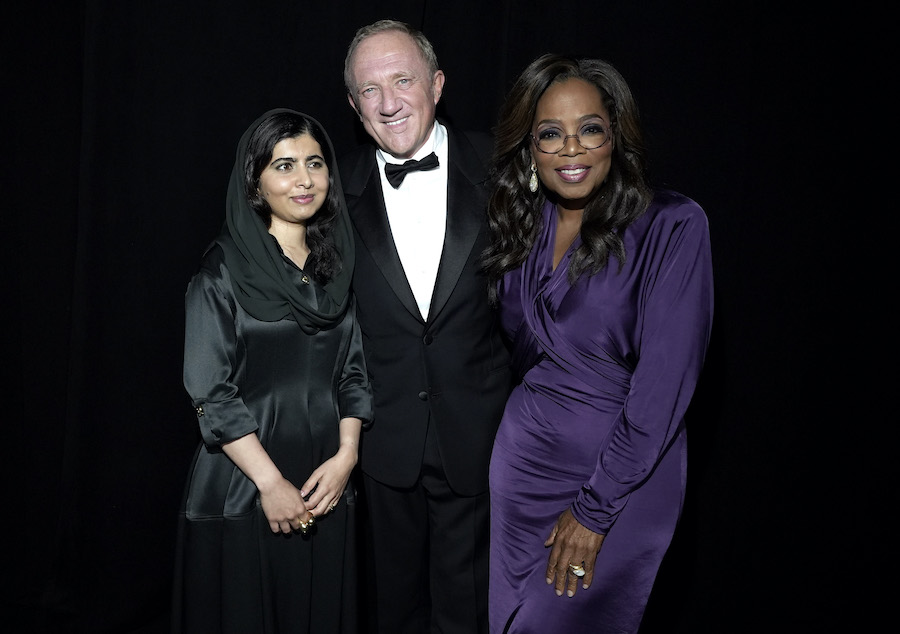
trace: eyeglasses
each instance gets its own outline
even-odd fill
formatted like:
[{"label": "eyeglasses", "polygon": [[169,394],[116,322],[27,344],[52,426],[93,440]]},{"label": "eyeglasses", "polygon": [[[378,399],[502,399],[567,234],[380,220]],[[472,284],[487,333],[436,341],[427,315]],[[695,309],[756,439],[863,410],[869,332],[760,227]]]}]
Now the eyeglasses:
[{"label": "eyeglasses", "polygon": [[603,146],[611,139],[611,133],[607,123],[598,119],[585,123],[579,130],[577,134],[567,135],[560,128],[551,126],[540,129],[536,135],[529,135],[539,151],[550,154],[557,154],[565,148],[569,138],[574,137],[584,150],[592,150]]}]

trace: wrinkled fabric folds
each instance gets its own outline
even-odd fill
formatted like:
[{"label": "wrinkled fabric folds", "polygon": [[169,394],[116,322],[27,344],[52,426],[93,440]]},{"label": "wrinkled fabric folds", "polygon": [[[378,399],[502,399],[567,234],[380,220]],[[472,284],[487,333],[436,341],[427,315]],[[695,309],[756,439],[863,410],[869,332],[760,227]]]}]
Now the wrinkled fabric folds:
[{"label": "wrinkled fabric folds", "polygon": [[[263,512],[256,486],[225,454],[222,446],[253,432],[283,476],[299,489],[315,468],[336,454],[340,444],[340,420],[349,416],[372,422],[373,406],[354,300],[346,285],[352,272],[353,246],[344,239],[336,240],[343,264],[342,274],[325,286],[285,257],[254,211],[237,199],[246,195],[240,174],[246,143],[258,120],[242,138],[229,189],[226,232],[208,248],[187,288],[183,380],[202,437],[190,468],[179,518],[172,610],[172,633],[267,634],[355,634],[357,626],[356,494],[351,480],[335,509],[318,519],[309,535],[273,533]],[[329,163],[335,185],[339,187],[336,163]],[[345,209],[337,225],[347,231]]]},{"label": "wrinkled fabric folds", "polygon": [[[712,321],[713,287],[708,222],[700,206],[675,192],[659,191],[646,212],[622,233],[627,257],[621,271],[615,258],[597,275],[582,275],[573,286],[567,279],[568,260],[582,242],[578,236],[556,269],[551,268],[556,225],[554,205],[544,206],[542,231],[525,264],[502,279],[500,289],[502,326],[514,341],[514,360],[522,380],[509,399],[494,445],[490,470],[492,510],[491,559],[491,631],[499,634],[515,612],[508,632],[577,631],[588,622],[596,634],[636,632],[659,565],[674,532],[682,506],[686,476],[686,441],[684,417],[702,368]],[[543,545],[560,514],[568,508],[583,526],[607,536],[598,558],[593,587],[562,601],[545,581],[548,551]]]}]

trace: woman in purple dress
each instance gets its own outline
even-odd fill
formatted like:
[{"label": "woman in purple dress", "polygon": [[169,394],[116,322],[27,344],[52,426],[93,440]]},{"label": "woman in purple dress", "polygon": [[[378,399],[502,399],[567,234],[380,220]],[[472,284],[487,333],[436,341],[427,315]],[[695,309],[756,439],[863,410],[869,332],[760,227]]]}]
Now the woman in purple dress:
[{"label": "woman in purple dress", "polygon": [[495,187],[488,210],[494,240],[486,255],[492,298],[500,307],[503,328],[513,344],[515,369],[521,380],[510,397],[495,441],[490,469],[491,514],[490,627],[492,633],[556,632],[637,633],[658,569],[673,535],[683,504],[686,476],[686,438],[684,418],[704,362],[712,322],[713,288],[708,222],[704,212],[693,200],[673,191],[653,190],[647,183],[637,106],[624,78],[608,62],[544,55],[526,68],[507,97],[496,132]]}]

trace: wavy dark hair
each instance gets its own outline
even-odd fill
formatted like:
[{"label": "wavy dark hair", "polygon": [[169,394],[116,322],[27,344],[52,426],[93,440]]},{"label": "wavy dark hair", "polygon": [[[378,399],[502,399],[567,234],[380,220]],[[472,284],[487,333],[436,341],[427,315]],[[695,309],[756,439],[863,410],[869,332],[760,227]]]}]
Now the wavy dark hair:
[{"label": "wavy dark hair", "polygon": [[267,228],[271,226],[271,207],[258,191],[260,176],[271,160],[276,144],[282,140],[308,134],[318,142],[329,170],[329,190],[323,205],[307,222],[307,244],[311,252],[305,267],[321,284],[330,281],[341,267],[341,259],[331,237],[333,228],[338,215],[340,202],[336,192],[334,177],[336,163],[326,134],[315,121],[299,114],[288,112],[278,112],[267,118],[258,126],[249,139],[244,168],[244,178],[248,201],[251,207],[263,221]]},{"label": "wavy dark hair", "polygon": [[576,78],[597,86],[610,119],[613,148],[609,175],[586,205],[580,232],[582,243],[571,258],[567,275],[572,284],[584,273],[594,275],[607,265],[611,254],[623,265],[626,255],[620,232],[646,211],[652,196],[646,175],[645,151],[637,106],[631,91],[622,75],[608,62],[597,59],[581,59],[555,54],[545,54],[532,62],[518,77],[506,98],[494,130],[495,144],[491,170],[492,188],[488,210],[488,221],[493,241],[483,254],[483,266],[489,281],[489,293],[492,304],[497,302],[497,284],[504,274],[520,266],[530,253],[542,225],[541,209],[547,199],[554,200],[553,193],[541,186],[534,194],[528,188],[531,171],[530,137],[539,100],[550,85]]}]

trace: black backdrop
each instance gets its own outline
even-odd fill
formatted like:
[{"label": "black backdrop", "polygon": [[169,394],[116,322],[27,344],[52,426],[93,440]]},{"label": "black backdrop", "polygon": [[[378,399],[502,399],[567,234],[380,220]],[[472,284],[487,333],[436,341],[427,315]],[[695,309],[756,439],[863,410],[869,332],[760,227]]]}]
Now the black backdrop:
[{"label": "black backdrop", "polygon": [[[864,614],[849,587],[865,587],[863,571],[876,561],[877,522],[866,523],[880,478],[870,468],[863,488],[849,483],[863,449],[843,412],[837,368],[843,354],[835,330],[821,320],[847,304],[828,268],[840,248],[821,234],[830,217],[810,160],[833,149],[802,133],[834,95],[824,88],[829,70],[812,45],[819,35],[806,14],[751,3],[438,1],[122,2],[98,0],[5,8],[3,48],[4,124],[3,216],[5,312],[3,465],[5,470],[4,613],[16,619],[14,632],[97,632],[165,631],[177,511],[187,466],[199,434],[181,380],[183,293],[201,253],[222,224],[225,188],[238,136],[258,114],[277,105],[306,111],[324,123],[340,153],[364,137],[341,88],[344,50],[357,27],[385,16],[410,21],[431,37],[447,78],[440,114],[459,126],[490,131],[505,90],[525,64],[542,52],[567,52],[608,58],[625,74],[642,106],[654,181],[697,199],[710,217],[716,280],[716,317],[707,366],[690,415],[690,486],[684,517],[650,602],[643,633],[816,632],[855,606],[857,625]],[[852,582],[840,587],[830,580],[836,570]]]}]

